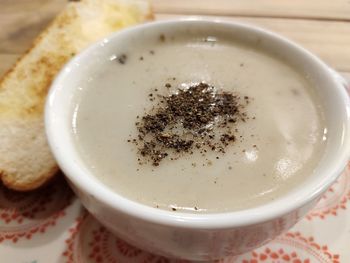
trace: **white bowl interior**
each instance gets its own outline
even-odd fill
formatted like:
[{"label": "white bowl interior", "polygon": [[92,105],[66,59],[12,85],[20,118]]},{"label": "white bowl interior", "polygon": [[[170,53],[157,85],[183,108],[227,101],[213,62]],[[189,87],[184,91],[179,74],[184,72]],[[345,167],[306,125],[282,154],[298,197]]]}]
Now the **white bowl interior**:
[{"label": "white bowl interior", "polygon": [[[152,23],[128,29],[110,36],[95,44],[77,56],[65,66],[53,84],[48,99],[46,109],[46,126],[49,143],[60,166],[71,181],[83,190],[92,194],[98,199],[110,206],[135,216],[165,224],[178,224],[191,227],[215,227],[247,224],[269,219],[292,210],[313,199],[326,189],[335,180],[347,163],[350,150],[349,121],[350,110],[348,97],[345,90],[328,67],[313,55],[295,44],[277,35],[261,29],[242,24],[215,21],[195,20],[183,20]],[[142,205],[126,199],[110,190],[92,175],[80,157],[74,145],[71,129],[73,95],[78,87],[83,83],[112,55],[130,45],[135,41],[141,42],[145,39],[156,38],[163,32],[170,33],[179,31],[204,36],[214,36],[219,38],[223,35],[254,43],[259,42],[261,47],[274,53],[301,71],[305,72],[317,91],[326,110],[325,115],[328,131],[328,141],[324,155],[314,174],[308,178],[298,187],[289,192],[285,196],[263,206],[235,212],[218,214],[183,214],[164,211]]]}]

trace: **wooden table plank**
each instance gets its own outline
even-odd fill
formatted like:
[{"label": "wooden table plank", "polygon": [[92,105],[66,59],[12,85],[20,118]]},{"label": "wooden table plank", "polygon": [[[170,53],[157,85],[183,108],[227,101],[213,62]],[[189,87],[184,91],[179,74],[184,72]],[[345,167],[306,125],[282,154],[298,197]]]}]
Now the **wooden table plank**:
[{"label": "wooden table plank", "polygon": [[326,0],[261,0],[258,1],[254,0],[235,1],[233,0],[153,0],[154,9],[156,13],[182,14],[215,15],[226,15],[266,17],[278,17],[311,19],[343,20],[350,21],[350,0],[334,0],[330,1]]},{"label": "wooden table plank", "polygon": [[51,10],[56,12],[62,8],[67,2],[67,0],[30,0],[32,1],[26,0],[0,0],[0,13],[1,15],[11,13],[29,13],[33,12],[36,14],[43,11],[50,12]]},{"label": "wooden table plank", "polygon": [[[239,1],[220,0],[216,1],[203,0],[199,1],[195,0],[186,1],[180,0],[173,1],[165,0],[153,0],[157,19],[163,19],[179,17],[175,12],[220,13],[220,19],[237,20],[251,23],[265,27],[289,37],[312,51],[338,70],[350,72],[350,22],[339,21],[350,14],[347,6],[350,6],[350,0],[320,1],[309,0],[302,2],[281,0],[277,1],[271,0],[262,0],[257,3],[253,0]],[[0,0],[0,23],[2,27],[0,34],[0,74],[12,64],[18,56],[28,48],[33,40],[65,4],[66,0],[19,0],[15,1],[9,0]],[[222,16],[228,13],[237,13],[261,16],[278,14],[278,16],[289,15],[296,13],[300,16],[303,14],[309,18],[321,16],[327,7],[329,12],[322,17],[325,18],[335,17],[338,21],[330,21],[303,19],[292,19],[234,16]],[[159,14],[160,11],[170,10],[172,14]]]},{"label": "wooden table plank", "polygon": [[14,1],[8,0],[0,0],[0,23],[1,27],[0,36],[0,53],[4,53],[13,54],[22,53],[27,49],[34,39],[48,24],[63,7],[67,1],[61,0],[34,0],[36,1],[18,0]]},{"label": "wooden table plank", "polygon": [[[234,17],[232,16],[228,17],[220,16],[219,19],[231,21],[240,21],[249,23],[267,28],[283,35],[295,41],[308,49],[320,57],[331,66],[340,71],[346,71],[350,72],[350,23],[346,22],[318,21],[307,20],[287,19],[265,18]],[[166,19],[186,17],[189,16],[166,14],[157,14],[155,18],[159,20]],[[215,18],[215,16],[206,16],[208,17]]]}]

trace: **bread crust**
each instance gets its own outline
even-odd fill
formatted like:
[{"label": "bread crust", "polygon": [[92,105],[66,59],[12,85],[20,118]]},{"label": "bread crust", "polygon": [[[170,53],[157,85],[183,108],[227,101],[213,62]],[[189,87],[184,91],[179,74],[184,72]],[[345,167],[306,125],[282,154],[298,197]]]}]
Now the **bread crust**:
[{"label": "bread crust", "polygon": [[[15,64],[0,80],[0,136],[1,140],[0,147],[0,178],[7,187],[15,190],[26,191],[36,189],[52,178],[58,171],[58,167],[51,153],[45,135],[43,113],[46,96],[51,83],[58,72],[71,57],[93,42],[106,35],[122,28],[153,19],[153,15],[149,3],[145,1],[105,0],[83,0],[68,3],[66,7],[34,41],[32,45]],[[95,31],[90,29],[96,27]]]},{"label": "bread crust", "polygon": [[4,173],[0,172],[3,184],[7,187],[14,190],[19,191],[23,191],[25,192],[34,190],[44,185],[50,181],[53,177],[55,175],[59,172],[59,166],[55,165],[49,168],[52,168],[46,172],[48,173],[44,174],[40,174],[37,176],[33,178],[35,179],[31,181],[27,181],[26,183],[17,182],[19,181],[14,179],[12,174]]}]

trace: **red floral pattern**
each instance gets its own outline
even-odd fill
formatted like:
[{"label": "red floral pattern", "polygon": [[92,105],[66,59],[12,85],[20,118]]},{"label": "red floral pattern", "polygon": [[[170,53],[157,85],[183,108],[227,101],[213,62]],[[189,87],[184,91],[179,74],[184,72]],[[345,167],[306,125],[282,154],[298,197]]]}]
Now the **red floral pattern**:
[{"label": "red floral pattern", "polygon": [[69,229],[69,238],[65,241],[66,245],[66,249],[63,253],[64,258],[66,259],[66,263],[71,263],[82,262],[81,257],[79,253],[80,249],[75,245],[80,245],[76,241],[79,237],[81,226],[82,224],[85,220],[88,215],[88,213],[84,210],[81,216],[78,217],[75,221],[75,225]]},{"label": "red floral pattern", "polygon": [[[186,263],[189,261],[170,259],[148,253],[134,247],[115,237],[102,226],[90,215],[86,211],[82,216],[78,218],[74,227],[70,229],[70,236],[66,241],[66,249],[63,254],[66,263],[121,263],[125,262],[146,263]],[[215,262],[220,263],[259,263],[263,262],[270,263],[340,263],[340,255],[330,252],[328,246],[318,244],[313,237],[306,238],[299,232],[290,232],[277,238],[268,244],[250,253],[236,257],[226,258]],[[337,182],[326,193],[314,211],[307,216],[308,221],[316,217],[324,219],[328,214],[336,216],[338,209],[345,209],[349,198],[349,177],[350,166],[348,166],[346,171]],[[327,212],[331,208],[336,212],[332,213]]]},{"label": "red floral pattern", "polygon": [[[97,263],[108,263],[131,262],[129,261],[143,256],[144,252],[115,237],[96,221],[92,216],[85,212],[84,215],[78,218],[74,227],[70,229],[70,236],[66,241],[67,247],[63,254],[66,263],[88,263],[92,262]],[[135,262],[141,262],[140,260]]]},{"label": "red floral pattern", "polygon": [[140,263],[189,263],[189,261],[176,259],[170,259],[156,255],[151,254],[134,247],[122,240],[116,237],[99,224],[92,216],[85,213],[85,215],[77,219],[74,227],[70,229],[70,236],[66,241],[66,249],[63,254],[66,263],[127,263],[131,262]]},{"label": "red floral pattern", "polygon": [[[279,237],[268,244],[249,253],[235,257],[229,257],[215,262],[218,263],[334,263],[347,262],[350,257],[350,253],[343,249],[336,254],[332,250],[338,246],[331,240],[325,239],[323,235],[318,235],[317,231],[327,231],[329,224],[328,216],[339,217],[344,213],[349,214],[346,210],[348,206],[350,187],[350,165],[337,182],[329,189],[315,209],[307,217],[301,224],[304,226],[300,229],[312,229],[308,226],[314,227],[314,237],[305,237],[304,231],[290,232]],[[0,251],[6,247],[15,247],[17,242],[21,239],[26,240],[38,233],[44,233],[55,225],[58,219],[63,217],[70,210],[66,208],[71,202],[73,195],[63,178],[58,178],[53,183],[42,189],[28,194],[16,193],[0,186],[0,244],[6,241],[12,242],[11,246],[0,247]],[[75,201],[77,210],[72,215],[80,215],[75,221],[74,225],[62,234],[67,235],[64,251],[61,255],[64,262],[69,263],[181,263],[188,263],[190,261],[170,259],[148,253],[136,248],[113,236],[90,215],[84,210],[80,211],[82,207]],[[350,242],[350,237],[345,234],[343,242]],[[22,261],[17,262],[36,262],[32,260]],[[344,233],[350,229],[347,224],[347,230],[344,228]],[[324,219],[313,222],[315,218]],[[73,221],[68,221],[70,227]],[[4,262],[10,262],[5,258]],[[17,258],[14,254],[12,258]]]},{"label": "red floral pattern", "polygon": [[309,221],[315,218],[325,219],[328,216],[337,216],[340,211],[347,209],[348,203],[350,200],[350,165],[348,165],[343,173],[337,181],[337,182],[332,185],[323,196],[317,205],[306,217]]},{"label": "red floral pattern", "polygon": [[[124,262],[147,263],[189,263],[189,261],[182,260],[170,259],[148,253],[132,246],[117,238],[110,233],[89,215],[83,217],[78,219],[75,227],[70,230],[71,236],[66,240],[67,248],[63,255],[66,259],[66,263],[120,263]],[[262,262],[271,263],[282,263],[286,262],[293,263],[340,263],[340,256],[329,251],[328,246],[322,246],[315,242],[313,237],[306,238],[298,232],[289,232],[277,238],[268,244],[252,252],[241,256],[228,258],[216,261],[216,263],[258,263]]]},{"label": "red floral pattern", "polygon": [[119,239],[116,240],[116,245],[119,251],[124,257],[128,257],[133,258],[131,257],[136,257],[142,253],[142,251],[141,250],[134,247],[123,241]]},{"label": "red floral pattern", "polygon": [[314,238],[311,237],[307,238],[303,237],[298,231],[294,233],[288,233],[277,238],[273,241],[263,247],[251,252],[249,256],[242,256],[243,258],[239,260],[239,262],[246,263],[258,263],[262,262],[281,263],[285,262],[298,263],[340,263],[340,256],[337,254],[332,254],[329,250],[327,246],[322,246],[315,242]]},{"label": "red floral pattern", "polygon": [[14,243],[21,239],[31,239],[34,234],[41,233],[45,233],[48,228],[54,226],[59,218],[65,216],[65,212],[64,208],[70,203],[74,195],[62,177],[60,176],[50,184],[43,188],[29,193],[21,193],[10,190],[1,185],[0,188],[0,243],[6,240],[12,241]]}]

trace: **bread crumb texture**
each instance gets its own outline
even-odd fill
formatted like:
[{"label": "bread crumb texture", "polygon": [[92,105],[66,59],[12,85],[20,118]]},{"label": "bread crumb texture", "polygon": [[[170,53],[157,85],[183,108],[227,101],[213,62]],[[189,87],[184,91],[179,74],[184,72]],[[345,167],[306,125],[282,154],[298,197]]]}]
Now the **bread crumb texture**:
[{"label": "bread crumb texture", "polygon": [[70,58],[90,44],[117,30],[152,19],[152,13],[148,1],[106,0],[83,0],[78,2],[70,2],[49,26],[37,37],[32,46],[3,77],[0,82],[0,137],[2,141],[0,145],[0,175],[5,185],[12,189],[25,191],[34,189],[40,186],[50,179],[58,170],[47,143],[44,129],[43,112],[46,96],[52,81],[61,68]]}]

